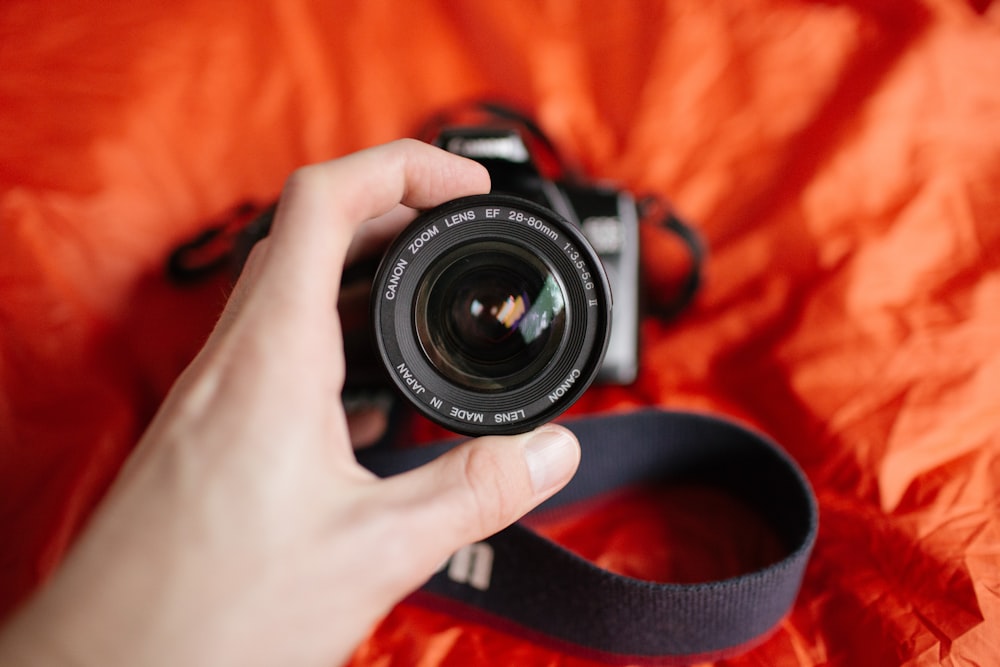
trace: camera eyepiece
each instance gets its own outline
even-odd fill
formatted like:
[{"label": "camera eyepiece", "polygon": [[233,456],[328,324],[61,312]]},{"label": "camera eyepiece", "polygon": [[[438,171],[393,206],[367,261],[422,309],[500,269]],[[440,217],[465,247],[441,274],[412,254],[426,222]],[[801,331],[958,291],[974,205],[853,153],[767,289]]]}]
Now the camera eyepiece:
[{"label": "camera eyepiece", "polygon": [[396,237],[383,258],[372,288],[372,314],[377,347],[385,368],[403,395],[427,417],[453,431],[468,435],[522,433],[552,419],[569,407],[591,383],[599,369],[609,340],[612,302],[608,280],[599,258],[578,228],[546,208],[515,196],[491,194],[457,199],[423,213]]}]

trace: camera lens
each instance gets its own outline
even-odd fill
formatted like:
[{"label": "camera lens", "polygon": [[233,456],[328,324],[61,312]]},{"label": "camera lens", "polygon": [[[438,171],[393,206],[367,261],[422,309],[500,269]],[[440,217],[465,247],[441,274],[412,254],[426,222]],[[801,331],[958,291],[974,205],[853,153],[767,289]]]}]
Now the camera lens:
[{"label": "camera lens", "polygon": [[424,280],[418,290],[415,315],[416,333],[424,354],[439,372],[460,386],[484,392],[503,392],[522,386],[536,376],[552,357],[561,339],[566,320],[564,291],[550,268],[538,257],[515,245],[499,242],[483,242],[467,246],[443,258]]},{"label": "camera lens", "polygon": [[456,432],[470,435],[525,432],[565,411],[590,384],[599,370],[610,333],[611,294],[601,262],[578,229],[546,208],[516,197],[492,194],[462,198],[423,213],[396,238],[384,256],[373,285],[372,308],[376,344],[386,370],[403,395],[426,416]]}]

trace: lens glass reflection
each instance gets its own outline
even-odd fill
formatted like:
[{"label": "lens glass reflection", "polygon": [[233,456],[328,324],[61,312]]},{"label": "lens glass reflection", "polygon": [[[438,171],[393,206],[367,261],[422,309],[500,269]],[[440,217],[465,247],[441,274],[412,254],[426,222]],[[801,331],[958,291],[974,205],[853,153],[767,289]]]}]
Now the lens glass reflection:
[{"label": "lens glass reflection", "polygon": [[480,244],[487,247],[472,248],[444,259],[440,269],[430,271],[418,294],[416,325],[418,338],[428,359],[441,373],[462,386],[482,391],[508,390],[528,382],[544,368],[559,347],[566,324],[566,305],[562,288],[544,262],[519,247],[499,244]]}]

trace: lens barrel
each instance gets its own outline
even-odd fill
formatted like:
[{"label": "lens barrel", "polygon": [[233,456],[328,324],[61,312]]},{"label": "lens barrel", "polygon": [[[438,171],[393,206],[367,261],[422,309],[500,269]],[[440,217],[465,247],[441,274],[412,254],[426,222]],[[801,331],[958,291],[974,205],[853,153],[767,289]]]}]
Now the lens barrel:
[{"label": "lens barrel", "polygon": [[372,288],[372,314],[377,348],[386,370],[403,395],[424,415],[452,431],[466,435],[507,434],[528,431],[562,413],[584,392],[599,371],[610,334],[612,298],[606,274],[598,256],[577,228],[546,208],[512,195],[488,194],[454,200],[423,213],[396,237],[382,260]]}]

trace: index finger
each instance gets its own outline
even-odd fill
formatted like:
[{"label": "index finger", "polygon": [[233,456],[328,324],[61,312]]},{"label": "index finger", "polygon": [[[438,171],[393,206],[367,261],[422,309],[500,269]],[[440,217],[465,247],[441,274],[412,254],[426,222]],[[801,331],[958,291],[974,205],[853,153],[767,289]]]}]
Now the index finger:
[{"label": "index finger", "polygon": [[343,264],[354,234],[365,221],[384,215],[401,203],[412,208],[428,208],[457,197],[488,192],[490,185],[488,172],[477,163],[415,140],[399,140],[327,162],[299,169],[288,179],[275,216],[265,266],[261,267],[260,286],[270,283],[288,294],[304,295],[314,304],[317,297],[328,303],[335,303]]}]

